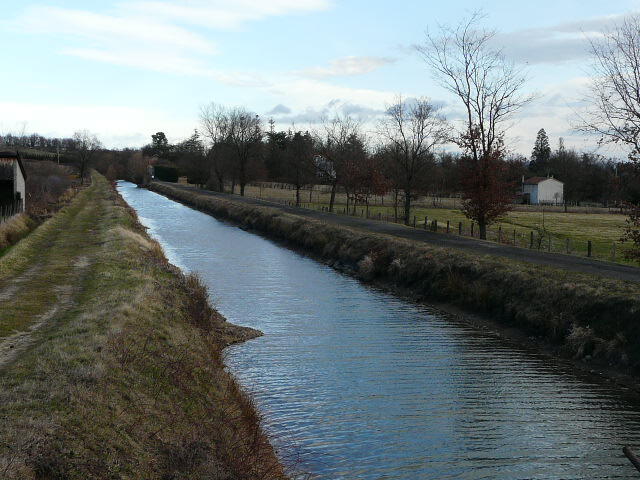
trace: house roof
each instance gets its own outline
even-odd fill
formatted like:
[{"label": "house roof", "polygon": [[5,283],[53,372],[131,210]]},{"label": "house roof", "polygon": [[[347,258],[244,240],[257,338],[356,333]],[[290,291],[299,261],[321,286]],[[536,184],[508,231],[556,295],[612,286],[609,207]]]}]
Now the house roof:
[{"label": "house roof", "polygon": [[20,169],[25,180],[27,177],[26,173],[21,157],[20,153],[16,151],[0,151],[0,160],[6,160],[8,159],[13,160],[17,160]]},{"label": "house roof", "polygon": [[550,180],[554,180],[560,183],[564,183],[558,180],[553,178],[554,177],[532,177],[530,178],[525,180],[523,184],[532,185],[536,185],[543,182],[543,181]]}]

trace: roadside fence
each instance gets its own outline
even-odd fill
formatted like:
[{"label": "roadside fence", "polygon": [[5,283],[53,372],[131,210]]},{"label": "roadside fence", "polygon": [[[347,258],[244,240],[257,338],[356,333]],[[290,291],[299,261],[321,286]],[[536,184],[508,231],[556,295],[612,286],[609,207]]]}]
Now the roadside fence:
[{"label": "roadside fence", "polygon": [[[521,248],[586,257],[615,262],[623,258],[620,243],[612,242],[608,245],[601,242],[555,235],[546,230],[536,229],[513,228],[510,224],[499,224],[487,229],[487,240],[502,244]],[[479,229],[476,223],[433,218],[412,216],[409,227],[440,233],[468,237],[479,238]],[[391,223],[404,224],[402,211],[400,211],[396,220],[395,214],[368,211],[365,207],[350,207],[348,212],[344,205],[336,205],[333,214],[346,215]],[[329,213],[328,206],[302,202],[299,208],[315,210]],[[296,208],[294,201],[279,199],[267,199],[269,201]]]}]

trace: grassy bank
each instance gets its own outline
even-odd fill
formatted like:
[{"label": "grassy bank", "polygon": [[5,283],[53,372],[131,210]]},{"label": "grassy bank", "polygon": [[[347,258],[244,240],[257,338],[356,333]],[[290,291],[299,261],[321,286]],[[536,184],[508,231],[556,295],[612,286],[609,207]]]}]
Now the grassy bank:
[{"label": "grassy bank", "polygon": [[225,345],[258,335],[255,331],[232,326],[208,306],[206,290],[195,277],[185,276],[167,262],[159,246],[148,237],[136,218],[103,177],[95,175],[92,186],[80,193],[70,204],[9,251],[0,261],[0,479],[105,479],[109,478],[162,479],[270,479],[283,478],[282,469],[259,425],[259,419],[253,406],[224,369],[220,352]]},{"label": "grassy bank", "polygon": [[345,270],[365,281],[400,291],[418,301],[444,302],[486,315],[508,327],[512,327],[548,342],[558,354],[603,363],[634,374],[640,373],[640,340],[637,316],[640,309],[640,285],[616,281],[488,256],[480,257],[455,250],[432,247],[393,237],[325,224],[284,213],[268,207],[255,207],[158,184],[151,184],[152,189],[217,216],[256,230],[270,237],[285,241],[297,248],[340,269]]}]

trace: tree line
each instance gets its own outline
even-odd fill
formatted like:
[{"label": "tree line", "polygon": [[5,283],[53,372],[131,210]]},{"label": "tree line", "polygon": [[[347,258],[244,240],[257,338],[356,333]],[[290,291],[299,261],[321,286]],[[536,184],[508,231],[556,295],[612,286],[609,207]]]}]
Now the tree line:
[{"label": "tree line", "polygon": [[[94,161],[110,177],[143,181],[151,157],[161,164],[177,166],[191,183],[222,191],[226,189],[244,195],[247,184],[259,180],[283,181],[295,187],[297,204],[301,203],[301,191],[309,184],[325,184],[330,191],[329,211],[334,211],[337,191],[346,194],[348,210],[358,205],[367,206],[371,197],[391,193],[405,223],[409,224],[413,202],[420,195],[461,195],[463,213],[478,225],[481,237],[486,237],[486,228],[511,209],[523,176],[554,176],[565,183],[565,202],[599,202],[609,205],[640,205],[640,193],[637,164],[640,154],[640,28],[638,17],[631,17],[617,28],[594,41],[591,48],[596,65],[591,88],[591,108],[576,128],[599,135],[601,143],[621,143],[631,149],[628,161],[620,162],[565,147],[561,138],[553,149],[544,129],[540,129],[530,158],[510,154],[505,134],[516,113],[535,98],[523,92],[527,80],[524,72],[502,54],[495,44],[495,32],[482,28],[480,15],[475,14],[455,27],[444,27],[415,47],[436,80],[456,98],[462,117],[446,120],[440,107],[427,98],[397,98],[373,126],[366,128],[354,118],[340,114],[326,119],[313,131],[295,129],[277,130],[273,121],[267,122],[246,108],[212,103],[201,109],[198,127],[189,138],[172,145],[162,131],[152,135],[152,142],[139,151],[101,151]],[[83,153],[96,150],[75,138],[53,142],[34,136],[21,139],[9,138],[8,142],[18,142],[75,152],[80,166],[86,164]],[[450,145],[458,146],[456,153],[445,151]]]}]

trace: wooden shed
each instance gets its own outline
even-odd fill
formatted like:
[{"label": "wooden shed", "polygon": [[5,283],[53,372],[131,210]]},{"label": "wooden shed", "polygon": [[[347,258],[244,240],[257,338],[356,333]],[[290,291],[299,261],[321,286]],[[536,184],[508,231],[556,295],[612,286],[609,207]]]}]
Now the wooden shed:
[{"label": "wooden shed", "polygon": [[27,175],[19,152],[6,152],[0,152],[0,206],[7,208],[13,208],[19,211],[24,211],[26,207],[26,181]]}]

